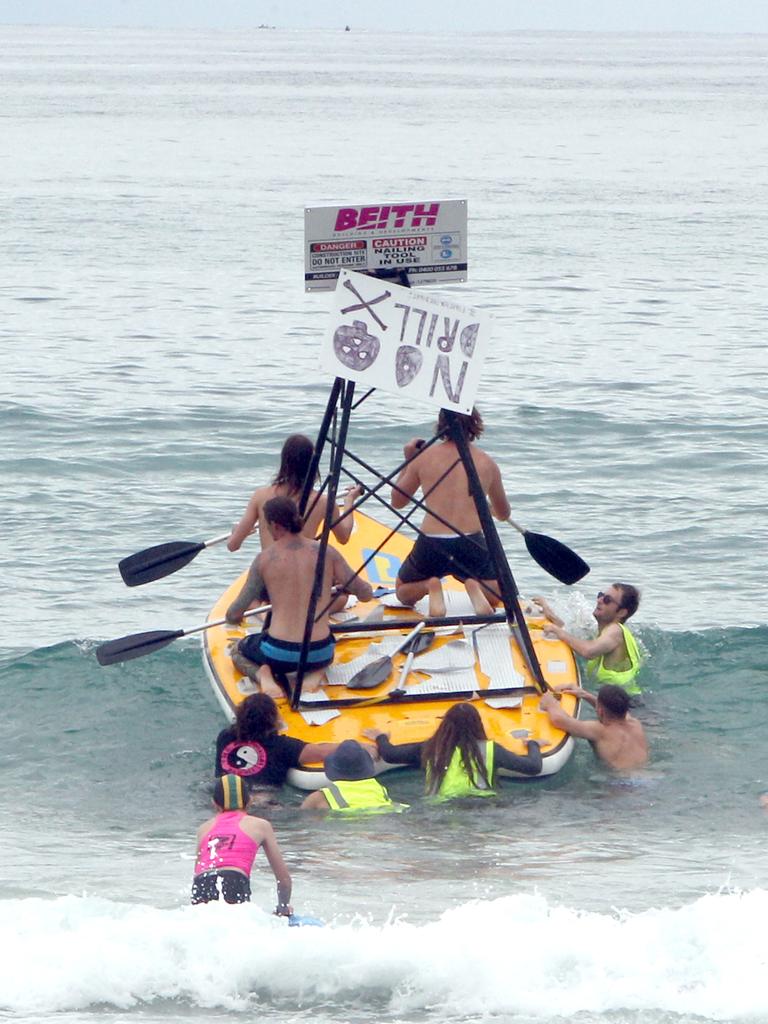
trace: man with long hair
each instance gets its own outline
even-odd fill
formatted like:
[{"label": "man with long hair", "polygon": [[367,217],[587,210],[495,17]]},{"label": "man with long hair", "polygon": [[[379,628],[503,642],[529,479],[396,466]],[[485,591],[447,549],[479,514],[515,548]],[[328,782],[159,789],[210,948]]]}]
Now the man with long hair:
[{"label": "man with long hair", "polygon": [[[427,511],[421,525],[422,534],[401,566],[396,582],[397,597],[404,605],[412,605],[428,593],[430,615],[439,616],[446,614],[440,579],[448,574],[463,582],[477,614],[488,614],[492,611],[493,593],[498,593],[495,567],[487,547],[465,469],[454,441],[447,435],[440,441],[426,448],[404,467],[392,489],[391,501],[395,509],[404,508],[418,489],[422,491]],[[500,520],[508,519],[511,511],[498,466],[490,456],[474,443],[484,431],[483,419],[474,407],[470,415],[457,414],[457,420],[467,440],[477,474],[494,516]],[[415,437],[404,446],[404,456],[410,460],[425,443]],[[441,409],[436,427],[437,435],[447,428],[446,411]]]},{"label": "man with long hair", "polygon": [[[242,517],[233,529],[227,544],[229,551],[238,551],[247,536],[258,526],[262,550],[268,547],[273,542],[263,514],[265,503],[275,497],[282,496],[290,498],[298,505],[303,488],[310,469],[314,448],[312,441],[304,435],[292,434],[286,440],[282,448],[280,465],[276,475],[270,484],[257,488],[253,493]],[[352,487],[345,494],[343,509],[331,505],[326,496],[321,496],[317,490],[312,490],[308,500],[307,511],[302,529],[303,535],[310,538],[316,537],[324,518],[334,522],[344,516],[333,529],[334,536],[344,545],[349,539],[353,528],[353,515],[350,510],[355,501],[361,495],[361,487]]]}]

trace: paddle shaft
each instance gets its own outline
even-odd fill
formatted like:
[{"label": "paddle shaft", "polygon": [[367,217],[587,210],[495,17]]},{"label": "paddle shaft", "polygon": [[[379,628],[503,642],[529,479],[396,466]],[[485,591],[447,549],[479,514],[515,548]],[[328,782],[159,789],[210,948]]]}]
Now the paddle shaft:
[{"label": "paddle shaft", "polygon": [[395,649],[389,657],[391,660],[394,656],[402,651],[412,642],[425,626],[426,622],[422,619],[411,631]]},{"label": "paddle shaft", "polygon": [[[405,662],[403,664],[397,686],[389,692],[393,695],[400,692],[405,692],[403,688],[411,671],[414,659],[417,653],[420,653],[418,647],[429,647],[434,641],[435,633],[427,634],[421,633],[419,639],[410,644]],[[426,638],[426,644],[419,643]]]},{"label": "paddle shaft", "polygon": [[[224,618],[185,630],[180,631],[180,636],[186,636],[198,632],[204,631],[217,626],[226,625],[234,625]],[[270,603],[262,606],[246,611],[242,617],[245,618],[260,614],[271,610],[272,606]]]},{"label": "paddle shaft", "polygon": [[397,685],[389,691],[389,696],[393,698],[406,692],[404,688],[405,684],[410,673],[415,655],[415,645],[409,651],[401,671]]},{"label": "paddle shaft", "polygon": [[405,661],[403,665],[399,679],[397,688],[402,689],[410,673],[414,658],[415,658],[415,650],[411,649],[408,653]]},{"label": "paddle shaft", "polygon": [[[184,630],[166,631],[152,631],[128,635],[108,642],[99,646],[95,652],[99,664],[105,666],[139,658],[161,649],[177,639],[227,623],[225,618]],[[270,610],[272,605],[264,605],[246,612],[244,617],[255,615]]]},{"label": "paddle shaft", "polygon": [[209,540],[202,542],[204,548],[208,548],[221,543],[229,539],[231,535],[231,531],[229,532],[218,536]]}]

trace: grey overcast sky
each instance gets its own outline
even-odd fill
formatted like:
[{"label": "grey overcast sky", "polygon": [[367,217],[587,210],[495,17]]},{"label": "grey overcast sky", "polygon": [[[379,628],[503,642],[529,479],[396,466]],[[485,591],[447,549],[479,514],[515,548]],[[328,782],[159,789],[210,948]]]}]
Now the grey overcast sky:
[{"label": "grey overcast sky", "polygon": [[352,30],[418,31],[508,31],[523,30],[768,33],[768,0],[147,0],[0,0],[0,23],[96,27],[103,26],[234,28],[266,24],[281,28],[342,28],[348,24]]}]

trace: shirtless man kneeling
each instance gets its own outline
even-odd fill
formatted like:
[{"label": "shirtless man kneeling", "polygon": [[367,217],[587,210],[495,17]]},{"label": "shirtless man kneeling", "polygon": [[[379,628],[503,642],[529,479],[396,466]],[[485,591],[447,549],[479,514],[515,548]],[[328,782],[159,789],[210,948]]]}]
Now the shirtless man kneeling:
[{"label": "shirtless man kneeling", "polygon": [[[272,605],[270,625],[267,631],[249,636],[240,641],[232,657],[237,669],[260,683],[262,691],[274,697],[285,697],[288,687],[287,674],[297,671],[320,544],[301,535],[303,524],[294,501],[286,497],[275,497],[265,503],[263,513],[274,542],[254,560],[243,588],[227,610],[226,621],[237,625],[246,610],[266,586]],[[320,687],[324,668],[333,662],[335,641],[328,627],[332,587],[337,586],[365,601],[372,600],[373,592],[369,583],[356,576],[343,557],[329,546],[326,550],[322,588],[317,607],[319,613],[313,625],[303,684],[308,693]]]},{"label": "shirtless man kneeling", "polygon": [[[402,470],[392,490],[391,501],[395,509],[402,509],[420,488],[428,510],[421,525],[422,534],[401,567],[396,582],[396,595],[404,605],[412,605],[429,593],[429,615],[445,616],[445,604],[440,580],[442,576],[451,575],[463,582],[476,613],[482,615],[491,613],[492,607],[486,587],[498,592],[496,571],[486,545],[467,476],[454,441],[447,435],[443,440],[427,448]],[[498,465],[487,453],[472,443],[483,433],[484,425],[479,412],[474,407],[470,415],[457,414],[457,418],[468,442],[475,467],[493,514],[499,520],[506,520],[511,512]],[[424,443],[414,438],[404,448],[405,458],[411,458]],[[447,426],[445,411],[441,409],[437,424],[438,434]],[[454,563],[454,557],[462,563],[463,568]],[[467,537],[459,537],[458,530]]]}]

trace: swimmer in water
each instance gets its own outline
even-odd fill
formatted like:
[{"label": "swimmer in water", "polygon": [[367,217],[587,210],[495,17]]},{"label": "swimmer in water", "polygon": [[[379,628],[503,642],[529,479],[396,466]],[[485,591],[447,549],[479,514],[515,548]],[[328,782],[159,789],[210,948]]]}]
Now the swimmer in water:
[{"label": "swimmer in water", "polygon": [[271,825],[268,821],[246,814],[248,799],[242,777],[234,775],[224,775],[216,780],[213,797],[216,813],[199,827],[197,834],[197,856],[191,894],[192,905],[221,900],[229,904],[249,902],[251,897],[250,874],[258,849],[263,848],[277,884],[277,905],[274,913],[279,916],[290,916],[293,912],[290,902],[292,881]]},{"label": "swimmer in water", "polygon": [[589,740],[597,756],[610,767],[621,772],[630,772],[645,765],[648,759],[648,745],[642,724],[629,714],[630,698],[625,689],[616,685],[608,684],[600,688],[596,696],[579,687],[564,687],[561,692],[573,694],[591,705],[597,711],[597,720],[581,721],[565,712],[553,692],[549,691],[542,696],[539,703],[540,709],[546,713],[554,727],[573,736]]}]

